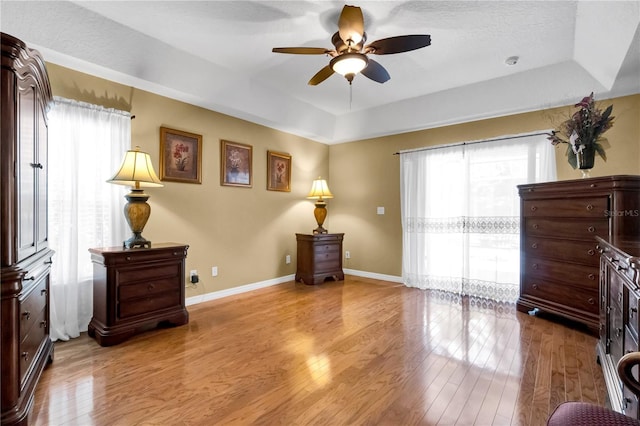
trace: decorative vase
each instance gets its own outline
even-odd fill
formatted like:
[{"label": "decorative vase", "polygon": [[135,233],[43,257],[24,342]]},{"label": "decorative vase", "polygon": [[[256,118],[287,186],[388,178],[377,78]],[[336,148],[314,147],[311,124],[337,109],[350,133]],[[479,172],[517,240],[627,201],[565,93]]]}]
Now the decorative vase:
[{"label": "decorative vase", "polygon": [[594,167],[595,153],[595,148],[585,148],[576,154],[577,165],[582,173],[582,178],[586,178],[590,177],[590,170]]}]

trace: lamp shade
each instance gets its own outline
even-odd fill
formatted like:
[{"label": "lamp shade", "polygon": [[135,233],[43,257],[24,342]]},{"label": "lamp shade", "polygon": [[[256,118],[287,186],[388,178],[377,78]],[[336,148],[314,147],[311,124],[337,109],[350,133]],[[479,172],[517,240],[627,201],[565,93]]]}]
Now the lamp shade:
[{"label": "lamp shade", "polygon": [[307,197],[307,198],[312,199],[317,199],[321,200],[326,198],[327,199],[333,198],[333,194],[329,190],[326,180],[319,177],[318,179],[313,181],[312,187]]},{"label": "lamp shade", "polygon": [[107,182],[111,183],[130,186],[138,188],[143,187],[164,187],[155,172],[149,154],[141,151],[136,146],[136,150],[128,150],[122,163],[116,174]]},{"label": "lamp shade", "polygon": [[368,64],[368,57],[362,53],[352,52],[350,53],[345,53],[332,59],[330,62],[330,67],[336,72],[344,76],[351,74],[355,75],[364,69]]}]

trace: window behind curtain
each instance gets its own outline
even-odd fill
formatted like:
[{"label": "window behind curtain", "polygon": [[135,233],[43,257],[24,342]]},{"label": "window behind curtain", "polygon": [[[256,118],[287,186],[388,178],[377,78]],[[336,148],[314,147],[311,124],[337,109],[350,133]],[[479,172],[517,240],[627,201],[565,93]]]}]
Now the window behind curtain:
[{"label": "window behind curtain", "polygon": [[501,140],[405,152],[401,156],[401,191],[403,238],[403,280],[406,286],[439,290],[500,301],[514,302],[519,294],[519,199],[517,191],[517,184],[555,180],[555,151],[544,135],[517,137]]},{"label": "window behind curtain", "polygon": [[48,188],[49,196],[48,217],[50,246],[56,252],[53,259],[51,278],[51,336],[53,340],[77,337],[81,331],[86,331],[92,315],[92,287],[93,269],[88,248],[121,245],[127,233],[127,227],[123,212],[125,187],[106,183],[120,165],[125,153],[130,148],[130,113],[56,97],[54,106],[49,116],[49,171]]}]

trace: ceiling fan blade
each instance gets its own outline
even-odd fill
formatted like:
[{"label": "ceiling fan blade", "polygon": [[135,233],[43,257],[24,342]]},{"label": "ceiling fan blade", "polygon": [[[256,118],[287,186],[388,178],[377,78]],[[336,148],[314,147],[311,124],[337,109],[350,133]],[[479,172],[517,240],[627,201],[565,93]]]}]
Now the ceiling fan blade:
[{"label": "ceiling fan blade", "polygon": [[308,84],[313,86],[317,85],[325,80],[329,77],[334,74],[334,70],[328,65],[327,65],[318,72],[309,80]]},{"label": "ceiling fan blade", "polygon": [[348,40],[352,40],[354,45],[357,45],[362,40],[364,33],[364,20],[361,8],[354,6],[345,5],[340,15],[338,23],[340,37],[348,46]]},{"label": "ceiling fan blade", "polygon": [[280,48],[272,48],[272,52],[276,53],[297,54],[305,54],[309,55],[320,54],[325,54],[330,52],[329,50],[324,48],[306,47],[282,47]]},{"label": "ceiling fan blade", "polygon": [[392,54],[410,51],[425,47],[431,45],[431,39],[430,35],[405,35],[376,40],[365,47],[365,52],[381,55],[388,54]]},{"label": "ceiling fan blade", "polygon": [[383,83],[389,80],[390,76],[387,71],[382,65],[375,61],[369,58],[368,65],[361,72],[361,74],[378,83]]}]

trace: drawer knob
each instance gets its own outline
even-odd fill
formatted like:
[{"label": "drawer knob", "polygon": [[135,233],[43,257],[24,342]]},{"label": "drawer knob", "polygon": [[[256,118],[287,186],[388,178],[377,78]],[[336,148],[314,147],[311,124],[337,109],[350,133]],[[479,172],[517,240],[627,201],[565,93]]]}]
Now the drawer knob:
[{"label": "drawer knob", "polygon": [[530,246],[534,249],[537,249],[538,248],[538,244],[536,243],[534,243]]},{"label": "drawer knob", "polygon": [[591,184],[590,187],[593,188],[597,187],[597,185],[595,184]]},{"label": "drawer knob", "polygon": [[589,211],[593,210],[594,207],[592,206],[594,205],[588,204],[586,207],[587,210]]},{"label": "drawer knob", "polygon": [[590,298],[589,297],[588,302],[590,305],[594,305],[595,303],[595,302],[594,298]]},{"label": "drawer knob", "polygon": [[622,334],[622,328],[616,328],[616,337],[620,337]]},{"label": "drawer knob", "polygon": [[591,273],[588,276],[589,279],[591,280],[595,280],[595,274]]},{"label": "drawer knob", "polygon": [[537,270],[539,268],[538,264],[535,264],[535,262],[532,266],[533,269]]},{"label": "drawer knob", "polygon": [[538,224],[534,224],[531,226],[535,229],[539,229],[539,225]]},{"label": "drawer knob", "polygon": [[595,227],[591,226],[588,227],[588,232],[593,233],[595,232]]},{"label": "drawer knob", "polygon": [[538,289],[538,285],[537,284],[533,284],[532,287],[533,289],[537,290]]},{"label": "drawer knob", "polygon": [[592,249],[590,249],[587,251],[588,255],[593,256],[595,253],[596,252]]},{"label": "drawer knob", "polygon": [[41,293],[42,296],[46,296],[47,294],[47,289],[43,289],[42,288]]},{"label": "drawer knob", "polygon": [[47,323],[46,320],[42,320],[40,323],[40,327],[42,328],[46,328]]},{"label": "drawer knob", "polygon": [[21,356],[25,361],[28,361],[29,357],[29,353],[27,352],[23,352],[22,351]]},{"label": "drawer knob", "polygon": [[31,315],[29,311],[26,311],[22,313],[22,316],[27,320],[29,320]]},{"label": "drawer knob", "polygon": [[531,211],[535,212],[536,210],[537,212],[538,207],[536,206],[532,206],[531,209]]},{"label": "drawer knob", "polygon": [[152,283],[148,285],[148,290],[153,290],[155,287],[156,286]]}]

